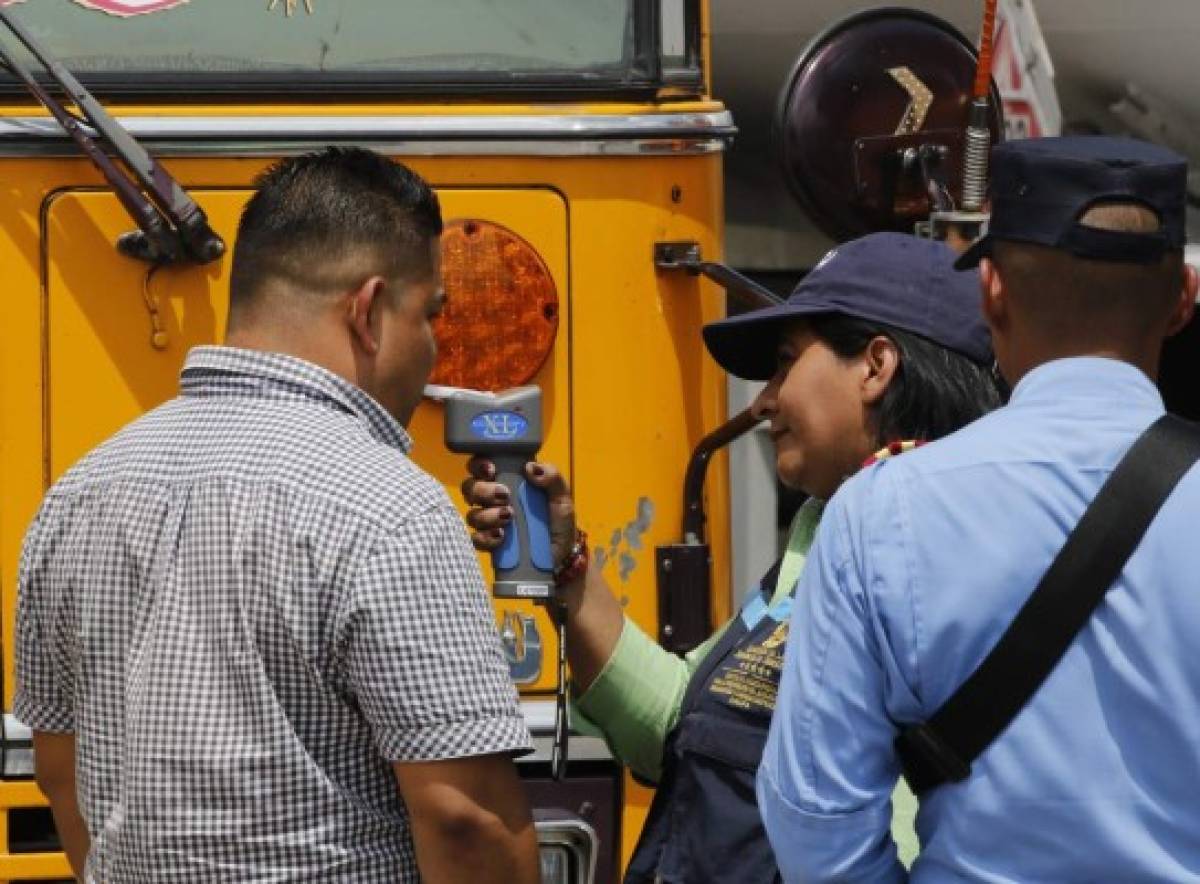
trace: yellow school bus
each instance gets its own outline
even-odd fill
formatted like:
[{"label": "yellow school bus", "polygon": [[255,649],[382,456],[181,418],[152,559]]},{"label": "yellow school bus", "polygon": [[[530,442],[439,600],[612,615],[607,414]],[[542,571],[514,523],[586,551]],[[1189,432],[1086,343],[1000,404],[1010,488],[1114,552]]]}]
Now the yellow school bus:
[{"label": "yellow school bus", "polygon": [[[544,390],[545,458],[561,464],[572,482],[582,519],[629,614],[651,634],[663,635],[655,549],[680,540],[684,471],[693,448],[725,417],[724,377],[702,353],[700,325],[725,313],[722,290],[697,276],[655,267],[656,244],[685,243],[706,259],[720,256],[722,152],[733,131],[730,116],[707,90],[707,5],[699,0],[458,0],[191,0],[30,0],[7,10],[92,91],[117,121],[185,188],[229,246],[254,177],[275,158],[331,144],[365,145],[404,161],[436,185],[449,226],[444,269],[452,310],[439,334],[444,357],[434,380],[488,388],[535,382]],[[17,566],[22,537],[46,489],[80,456],[127,422],[174,395],[185,352],[223,337],[229,259],[149,265],[116,245],[134,224],[107,179],[16,79],[0,79],[0,588],[5,712],[11,711]],[[525,602],[496,605],[540,751],[521,765],[535,807],[565,809],[597,847],[595,881],[614,881],[639,834],[651,794],[628,778],[596,739],[574,736],[566,780],[549,778],[547,725],[555,686],[555,639],[544,613]],[[32,780],[28,733],[6,713],[0,755],[0,881],[60,880],[70,876],[42,797]],[[704,492],[714,574],[710,593],[692,598],[707,623],[729,616],[727,491],[721,470],[713,470]],[[442,406],[427,401],[414,418],[415,458],[456,492],[465,460],[442,447]],[[586,881],[568,831],[546,829],[542,855],[549,881]],[[10,34],[0,31],[0,41],[36,67]]]}]

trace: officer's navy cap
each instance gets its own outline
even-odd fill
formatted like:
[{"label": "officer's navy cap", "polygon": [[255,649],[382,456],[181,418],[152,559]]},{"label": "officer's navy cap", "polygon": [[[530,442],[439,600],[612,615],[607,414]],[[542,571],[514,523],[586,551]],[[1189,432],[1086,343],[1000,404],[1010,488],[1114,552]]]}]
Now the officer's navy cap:
[{"label": "officer's navy cap", "polygon": [[986,366],[993,361],[989,334],[981,313],[979,281],[975,274],[954,269],[955,252],[943,243],[898,233],[876,233],[846,243],[831,251],[800,283],[785,303],[740,315],[704,326],[703,335],[709,352],[724,369],[737,376],[754,380],[768,380],[776,371],[778,337],[785,326],[794,319],[819,315],[838,314],[883,324],[922,336]]},{"label": "officer's navy cap", "polygon": [[[996,239],[1050,246],[1088,259],[1153,264],[1169,251],[1184,248],[1187,163],[1182,157],[1160,146],[1129,139],[1097,136],[1029,139],[1011,141],[994,146],[991,156],[991,215],[987,232],[957,261],[960,268],[976,267],[981,258],[990,256]],[[1079,220],[1094,204],[1111,202],[1140,204],[1158,214],[1160,229],[1153,233],[1127,233],[1102,230],[1080,224]]]}]

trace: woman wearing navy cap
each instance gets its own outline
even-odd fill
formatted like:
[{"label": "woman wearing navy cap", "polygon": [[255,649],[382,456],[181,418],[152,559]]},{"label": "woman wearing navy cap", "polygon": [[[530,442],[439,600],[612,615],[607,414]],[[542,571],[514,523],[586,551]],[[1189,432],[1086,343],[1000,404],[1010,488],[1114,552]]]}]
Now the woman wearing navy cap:
[{"label": "woman wearing navy cap", "polygon": [[[976,275],[953,270],[954,252],[942,244],[899,234],[875,234],[846,244],[827,255],[783,304],[711,324],[704,329],[705,345],[723,368],[740,377],[768,382],[751,408],[769,422],[780,481],[809,495],[793,522],[786,554],[766,574],[739,614],[683,659],[662,649],[626,617],[598,567],[587,567],[578,542],[573,501],[559,471],[551,464],[530,464],[530,480],[548,490],[558,559],[565,563],[569,650],[577,713],[600,729],[615,755],[658,789],[625,881],[630,882],[770,882],[780,879],[755,803],[754,779],[773,712],[794,588],[824,505],[845,478],[867,463],[952,432],[1000,404]],[[463,493],[474,508],[468,516],[477,548],[489,550],[499,543],[509,517],[507,489],[494,483],[491,463],[473,458]]]}]

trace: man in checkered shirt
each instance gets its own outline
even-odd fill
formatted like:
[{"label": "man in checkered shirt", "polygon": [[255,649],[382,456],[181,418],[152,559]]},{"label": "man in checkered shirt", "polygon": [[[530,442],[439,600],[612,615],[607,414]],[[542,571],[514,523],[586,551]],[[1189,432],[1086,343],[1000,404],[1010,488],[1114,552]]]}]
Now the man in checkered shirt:
[{"label": "man in checkered shirt", "polygon": [[180,396],[144,416],[85,457],[50,490],[25,542],[20,571],[15,715],[33,729],[36,767],[76,874],[102,884],[146,882],[531,882],[538,878],[536,835],[511,756],[530,747],[478,565],[463,526],[442,486],[408,460],[407,424],[435,359],[430,321],[441,308],[439,203],[427,184],[406,168],[365,150],[331,149],[282,162],[265,174],[242,216],[233,261],[227,346],[193,349],[182,372]]}]

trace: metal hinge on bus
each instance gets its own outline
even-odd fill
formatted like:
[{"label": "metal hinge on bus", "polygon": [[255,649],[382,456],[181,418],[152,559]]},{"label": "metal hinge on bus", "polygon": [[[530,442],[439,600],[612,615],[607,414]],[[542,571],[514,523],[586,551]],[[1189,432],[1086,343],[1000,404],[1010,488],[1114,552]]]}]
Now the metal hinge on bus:
[{"label": "metal hinge on bus", "polygon": [[27,779],[33,777],[34,773],[32,734],[30,728],[20,722],[10,713],[4,713],[0,736],[0,774],[5,779]]},{"label": "metal hinge on bus", "polygon": [[594,884],[595,880],[599,843],[595,830],[578,815],[566,810],[537,808],[533,811],[537,835],[542,881],[546,884]]}]

